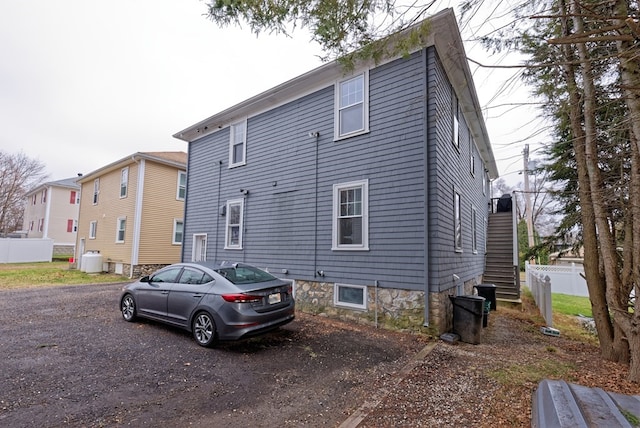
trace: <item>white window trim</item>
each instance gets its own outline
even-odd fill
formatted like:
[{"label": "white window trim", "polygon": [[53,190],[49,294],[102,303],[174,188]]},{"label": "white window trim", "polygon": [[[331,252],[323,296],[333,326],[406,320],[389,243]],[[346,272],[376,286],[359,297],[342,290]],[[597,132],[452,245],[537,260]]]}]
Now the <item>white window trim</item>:
[{"label": "white window trim", "polygon": [[[178,171],[177,187],[176,192],[176,200],[184,201],[186,197],[186,193],[187,175],[186,171]],[[185,178],[185,185],[181,187],[181,177],[184,176]],[[184,188],[184,192],[185,196],[183,197],[180,196],[180,192],[181,188]]]},{"label": "white window trim", "polygon": [[93,195],[93,199],[92,201],[93,205],[97,205],[99,201],[100,185],[99,178],[96,178],[94,181]]},{"label": "white window trim", "polygon": [[96,239],[97,231],[97,221],[91,221],[89,224],[89,239]]},{"label": "white window trim", "polygon": [[[126,216],[121,216],[123,217],[118,217],[116,223],[116,235],[115,242],[118,243],[123,243],[125,242],[126,232]],[[119,241],[119,234],[121,230],[120,227],[121,221],[123,221],[124,219],[125,225],[124,229],[122,229],[123,235],[123,239]]]},{"label": "white window trim", "polygon": [[[129,171],[129,167],[121,168],[119,196],[122,200],[122,198],[126,198],[128,194],[128,185]],[[122,193],[124,187],[124,196]]]},{"label": "white window trim", "polygon": [[[347,78],[342,79],[336,82],[334,86],[334,141],[337,141],[364,134],[369,132],[369,70],[364,70],[363,72],[351,75]],[[340,132],[340,84],[353,79],[361,75],[363,76],[363,127],[362,129],[341,135]]]},{"label": "white window trim", "polygon": [[[239,198],[241,199],[228,200],[226,207],[225,234],[225,249],[242,250],[243,248],[243,240],[244,218],[244,198]],[[240,217],[239,230],[238,245],[229,245],[229,238],[230,240],[229,231],[229,220],[231,216],[231,206],[240,204]]]},{"label": "white window trim", "polygon": [[[368,179],[350,182],[335,184],[333,186],[333,201],[332,236],[332,251],[369,251],[368,205]],[[356,187],[362,187],[362,244],[339,244],[339,226],[338,222],[339,212],[339,202],[340,190],[348,188],[353,188]]]},{"label": "white window trim", "polygon": [[[454,248],[455,252],[463,253],[463,244],[462,211],[462,198],[460,193],[456,190],[454,190],[453,207],[453,216]],[[456,227],[460,224],[460,243],[459,247],[456,237]],[[457,215],[455,214],[457,210]]]},{"label": "white window trim", "polygon": [[[229,148],[229,168],[232,168],[240,166],[246,165],[246,157],[248,128],[247,127],[247,119],[236,122],[230,125]],[[243,154],[243,161],[234,163],[233,160],[234,134],[235,134],[234,130],[235,126],[240,125],[241,123],[244,127],[244,131]]]},{"label": "white window trim", "polygon": [[471,211],[472,215],[471,220],[471,228],[472,233],[471,237],[472,243],[472,251],[473,255],[478,253],[477,246],[478,237],[477,220],[477,212],[476,208],[472,204]]},{"label": "white window trim", "polygon": [[174,219],[173,223],[172,244],[173,245],[182,245],[182,241],[176,241],[176,236],[178,222],[182,224],[182,236],[184,241],[184,223],[183,219]]},{"label": "white window trim", "polygon": [[451,91],[452,95],[452,123],[453,130],[452,128],[452,142],[455,148],[460,152],[460,134],[459,129],[460,125],[459,116],[460,111],[459,108],[459,101],[452,87]]},{"label": "white window trim", "polygon": [[[367,286],[363,285],[356,285],[340,283],[334,283],[334,305],[338,307],[344,307],[354,309],[363,310],[367,310],[367,299],[368,301],[367,292]],[[361,289],[363,294],[363,304],[356,304],[349,302],[343,302],[339,300],[339,288],[341,287]]]}]

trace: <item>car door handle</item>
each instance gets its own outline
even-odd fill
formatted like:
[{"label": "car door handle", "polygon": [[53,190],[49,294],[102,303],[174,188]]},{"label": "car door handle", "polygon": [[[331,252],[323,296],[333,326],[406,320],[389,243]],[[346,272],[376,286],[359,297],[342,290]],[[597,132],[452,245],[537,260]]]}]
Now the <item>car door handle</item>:
[{"label": "car door handle", "polygon": [[160,293],[164,295],[170,294],[168,293],[170,292],[165,290]]},{"label": "car door handle", "polygon": [[194,294],[193,297],[195,298],[199,298],[203,297],[203,294]]}]

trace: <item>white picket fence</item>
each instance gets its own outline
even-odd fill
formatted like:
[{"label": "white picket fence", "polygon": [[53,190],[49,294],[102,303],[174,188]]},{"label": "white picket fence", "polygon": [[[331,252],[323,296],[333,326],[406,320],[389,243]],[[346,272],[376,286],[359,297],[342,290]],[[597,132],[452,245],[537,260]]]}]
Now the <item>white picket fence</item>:
[{"label": "white picket fence", "polygon": [[525,264],[525,281],[526,285],[531,291],[535,301],[549,327],[553,326],[551,299],[551,294],[556,293],[588,297],[588,291],[583,267],[574,263],[570,265],[530,265],[527,261]]}]

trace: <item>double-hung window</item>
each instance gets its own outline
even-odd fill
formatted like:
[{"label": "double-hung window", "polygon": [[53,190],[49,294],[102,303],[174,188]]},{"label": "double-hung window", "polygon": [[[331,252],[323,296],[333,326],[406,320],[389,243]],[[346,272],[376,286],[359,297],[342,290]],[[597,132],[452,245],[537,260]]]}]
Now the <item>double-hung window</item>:
[{"label": "double-hung window", "polygon": [[244,203],[244,199],[235,199],[227,202],[226,217],[226,223],[225,246],[226,249],[242,249],[243,237],[243,223]]},{"label": "double-hung window", "polygon": [[126,217],[118,217],[117,222],[116,243],[123,243],[125,242],[126,222]]},{"label": "double-hung window", "polygon": [[93,205],[97,205],[98,203],[98,198],[100,185],[99,178],[98,178],[94,180],[93,199]]},{"label": "double-hung window", "polygon": [[458,192],[454,192],[454,247],[456,252],[462,252],[462,229],[461,206],[461,197]]},{"label": "double-hung window", "polygon": [[94,239],[96,238],[97,230],[97,221],[91,221],[89,225],[89,239]]},{"label": "double-hung window", "polygon": [[332,250],[368,250],[368,180],[362,180],[347,183],[337,184],[333,185],[333,227]]},{"label": "double-hung window", "polygon": [[178,181],[176,197],[177,200],[185,200],[186,193],[186,189],[187,175],[185,171],[178,171]]},{"label": "double-hung window", "polygon": [[229,168],[244,165],[246,164],[246,134],[247,124],[245,120],[231,125],[230,128],[230,139],[229,162]]},{"label": "double-hung window", "polygon": [[121,170],[120,189],[120,198],[124,198],[127,196],[128,186],[128,175],[129,169],[130,168],[126,167]]},{"label": "double-hung window", "polygon": [[337,83],[335,87],[335,97],[336,101],[334,125],[335,139],[340,139],[363,133],[368,132],[369,122],[368,113],[368,72],[365,72]]},{"label": "double-hung window", "polygon": [[174,219],[173,235],[172,244],[176,245],[178,244],[182,244],[183,238],[184,225],[183,220],[179,219]]}]

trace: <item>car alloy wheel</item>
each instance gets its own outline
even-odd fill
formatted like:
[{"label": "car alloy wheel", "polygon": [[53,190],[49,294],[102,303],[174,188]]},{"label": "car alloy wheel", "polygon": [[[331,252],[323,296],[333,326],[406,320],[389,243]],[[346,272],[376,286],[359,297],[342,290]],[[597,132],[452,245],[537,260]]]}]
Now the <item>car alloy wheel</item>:
[{"label": "car alloy wheel", "polygon": [[198,344],[205,347],[209,347],[213,345],[215,341],[215,336],[216,332],[215,328],[215,324],[210,314],[206,312],[200,312],[194,317],[192,328],[194,338]]},{"label": "car alloy wheel", "polygon": [[121,310],[123,318],[127,321],[133,321],[136,316],[136,306],[135,301],[132,295],[127,294],[122,298],[121,305]]}]

